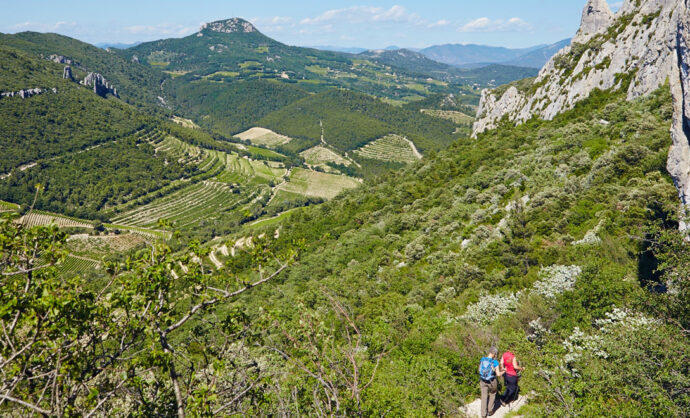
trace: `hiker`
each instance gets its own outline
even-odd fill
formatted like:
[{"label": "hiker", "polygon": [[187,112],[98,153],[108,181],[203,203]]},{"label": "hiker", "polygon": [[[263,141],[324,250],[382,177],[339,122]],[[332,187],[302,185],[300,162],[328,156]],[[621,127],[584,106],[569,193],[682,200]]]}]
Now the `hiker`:
[{"label": "hiker", "polygon": [[498,351],[497,347],[491,347],[487,355],[480,360],[479,368],[481,400],[481,408],[480,412],[482,418],[493,415],[495,399],[498,387],[497,377],[503,375],[503,370],[499,367],[499,363],[497,359]]},{"label": "hiker", "polygon": [[502,355],[500,362],[500,367],[504,372],[504,379],[506,387],[504,394],[500,398],[502,406],[503,405],[509,404],[517,398],[519,392],[518,383],[519,378],[518,373],[525,369],[520,366],[517,357],[509,350]]}]

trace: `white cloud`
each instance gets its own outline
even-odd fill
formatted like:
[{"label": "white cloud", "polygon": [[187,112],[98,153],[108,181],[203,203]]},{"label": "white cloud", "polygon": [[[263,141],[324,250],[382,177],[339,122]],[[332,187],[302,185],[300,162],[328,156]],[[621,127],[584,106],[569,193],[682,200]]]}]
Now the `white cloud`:
[{"label": "white cloud", "polygon": [[154,25],[144,25],[128,26],[123,28],[124,32],[134,35],[157,36],[165,37],[178,36],[185,36],[195,32],[197,28],[178,24],[164,23]]},{"label": "white cloud", "polygon": [[29,21],[12,26],[12,29],[16,31],[26,31],[49,32],[55,32],[68,30],[76,28],[78,26],[76,22],[69,22],[61,21],[53,23],[44,23],[32,22]]},{"label": "white cloud", "polygon": [[304,25],[314,25],[332,22],[352,24],[372,23],[393,22],[403,22],[416,24],[425,23],[417,14],[408,12],[405,7],[399,5],[395,5],[388,9],[378,7],[366,6],[354,6],[346,8],[336,9],[329,10],[313,18],[305,18],[299,22]]},{"label": "white cloud", "polygon": [[428,24],[427,27],[430,28],[443,27],[447,26],[451,24],[451,22],[445,19],[444,19],[439,20],[439,21]]},{"label": "white cloud", "polygon": [[514,17],[507,20],[499,19],[492,20],[486,17],[481,17],[465,24],[457,29],[458,32],[514,32],[527,31],[532,29],[531,25],[520,18]]}]

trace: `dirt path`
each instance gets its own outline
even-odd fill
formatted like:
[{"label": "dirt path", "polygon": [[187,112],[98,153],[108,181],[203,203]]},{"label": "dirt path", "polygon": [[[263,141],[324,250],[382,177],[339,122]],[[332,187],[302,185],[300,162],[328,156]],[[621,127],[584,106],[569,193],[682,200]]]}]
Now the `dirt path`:
[{"label": "dirt path", "polygon": [[216,269],[220,270],[223,266],[223,263],[219,261],[215,254],[216,250],[212,250],[209,254],[209,258],[211,262],[215,265]]},{"label": "dirt path", "polygon": [[[517,411],[524,405],[527,403],[527,398],[524,396],[520,396],[517,400],[505,406],[502,406],[496,409],[492,417],[497,418],[504,418],[508,413]],[[471,418],[477,417],[481,417],[480,409],[481,407],[481,399],[477,399],[472,402],[460,408],[460,412]]]},{"label": "dirt path", "polygon": [[417,149],[415,145],[412,141],[405,137],[402,137],[410,146],[412,149],[414,154],[418,159],[422,159],[423,157],[423,156]]},{"label": "dirt path", "polygon": [[279,184],[273,187],[271,191],[271,196],[267,203],[263,206],[266,207],[273,201],[276,196],[278,191],[279,191],[281,186],[283,186],[286,182],[285,177],[289,177],[291,173],[292,168],[286,170],[286,174],[283,177],[283,181]]}]

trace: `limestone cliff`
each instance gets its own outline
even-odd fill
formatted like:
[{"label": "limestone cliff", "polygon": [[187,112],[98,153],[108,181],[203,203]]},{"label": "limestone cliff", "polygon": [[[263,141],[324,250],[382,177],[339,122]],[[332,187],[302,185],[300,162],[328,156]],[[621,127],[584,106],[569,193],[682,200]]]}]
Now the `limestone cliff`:
[{"label": "limestone cliff", "polygon": [[104,97],[108,94],[118,97],[117,89],[113,86],[99,73],[95,73],[91,72],[79,83],[85,86],[93,87],[93,92],[100,96]]},{"label": "limestone cliff", "polygon": [[474,135],[495,127],[498,121],[505,117],[518,125],[534,116],[549,120],[587,97],[596,89],[625,88],[629,100],[651,93],[668,81],[672,89],[675,109],[675,120],[672,130],[673,145],[669,154],[668,169],[677,185],[682,202],[690,207],[690,102],[690,54],[688,47],[690,20],[690,0],[626,0],[618,12],[613,15],[604,0],[588,0],[583,12],[581,27],[571,44],[560,51],[548,62],[533,81],[516,83],[508,89],[482,92],[479,109],[473,131]]}]

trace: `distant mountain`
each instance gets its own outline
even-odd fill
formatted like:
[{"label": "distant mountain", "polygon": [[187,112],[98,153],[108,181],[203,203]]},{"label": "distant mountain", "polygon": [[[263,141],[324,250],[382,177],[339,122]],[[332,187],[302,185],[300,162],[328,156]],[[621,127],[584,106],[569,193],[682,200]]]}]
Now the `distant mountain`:
[{"label": "distant mountain", "polygon": [[98,43],[94,45],[96,46],[103,49],[111,48],[124,49],[130,48],[138,45],[142,43],[143,42],[125,43],[110,43],[104,42],[106,43]]},{"label": "distant mountain", "polygon": [[320,45],[316,46],[310,46],[310,48],[326,51],[341,52],[345,53],[358,54],[367,51],[367,48],[355,47],[344,47],[325,45]]},{"label": "distant mountain", "polygon": [[538,72],[535,68],[495,64],[484,64],[479,68],[465,69],[442,63],[428,58],[421,53],[405,49],[397,50],[372,50],[357,55],[359,56],[414,73],[430,75],[441,80],[448,80],[461,81],[471,84],[495,86],[516,80],[536,76]]},{"label": "distant mountain", "polygon": [[462,67],[470,67],[483,66],[489,64],[501,64],[541,68],[552,55],[564,46],[570,43],[570,38],[550,45],[539,45],[527,48],[515,49],[472,44],[465,45],[461,44],[449,44],[433,46],[418,51],[429,58],[442,63]]},{"label": "distant mountain", "polygon": [[542,68],[547,61],[554,55],[563,48],[569,45],[572,39],[565,39],[550,45],[545,46],[520,56],[515,59],[502,63],[504,64],[525,67]]}]

